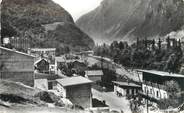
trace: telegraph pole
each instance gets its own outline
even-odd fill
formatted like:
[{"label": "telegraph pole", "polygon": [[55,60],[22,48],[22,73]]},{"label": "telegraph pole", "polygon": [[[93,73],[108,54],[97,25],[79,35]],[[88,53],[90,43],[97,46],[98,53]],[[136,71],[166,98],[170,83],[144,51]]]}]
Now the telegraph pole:
[{"label": "telegraph pole", "polygon": [[[146,102],[147,106],[147,113],[149,113],[149,109],[148,102],[148,98]],[[148,88],[147,90],[147,98],[148,96]]]}]

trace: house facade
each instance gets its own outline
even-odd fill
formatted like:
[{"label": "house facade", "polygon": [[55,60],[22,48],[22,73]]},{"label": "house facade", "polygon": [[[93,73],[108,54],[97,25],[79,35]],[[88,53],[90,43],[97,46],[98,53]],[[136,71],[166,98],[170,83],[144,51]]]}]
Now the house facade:
[{"label": "house facade", "polygon": [[41,57],[41,58],[45,58],[51,62],[52,63],[54,63],[55,54],[56,48],[29,48],[28,50],[28,54],[35,56],[37,60]]},{"label": "house facade", "polygon": [[49,73],[50,71],[49,67],[50,69],[49,65],[50,65],[48,61],[46,59],[42,58],[38,60],[34,63],[35,69],[37,71],[40,73]]},{"label": "house facade", "polygon": [[51,74],[39,73],[35,73],[34,76],[34,87],[39,89],[48,91],[49,89],[49,91],[52,90],[56,90],[57,89],[56,84],[56,82],[57,84],[56,79],[60,79],[59,78],[57,75]]},{"label": "house facade", "polygon": [[26,49],[30,48],[30,40],[27,38],[14,37],[10,37],[12,38],[9,38],[10,42],[10,44],[14,47],[19,49],[20,48],[25,49],[23,50],[28,50]]},{"label": "house facade", "polygon": [[93,82],[83,77],[79,77],[79,76],[77,77],[73,77],[61,79],[56,80],[57,82],[57,89],[61,94],[63,98],[66,98],[70,100],[74,105],[78,105],[84,108],[88,108],[92,107],[92,101],[91,84]]},{"label": "house facade", "polygon": [[101,81],[102,80],[103,72],[102,70],[87,70],[89,71],[85,71],[85,77],[89,79],[94,82]]},{"label": "house facade", "polygon": [[168,99],[170,96],[168,92],[167,91],[167,85],[166,87],[165,83],[172,80],[176,81],[181,89],[182,90],[184,90],[184,75],[175,74],[166,72],[159,71],[153,70],[138,70],[138,71],[142,78],[140,78],[142,82],[142,91],[144,91],[140,94],[146,99],[148,99],[154,102],[158,102],[163,99]]},{"label": "house facade", "polygon": [[117,81],[113,81],[114,87],[114,93],[118,96],[133,96],[131,97],[136,96],[137,96],[141,90],[141,86],[134,83],[125,82]]},{"label": "house facade", "polygon": [[83,60],[81,59],[79,59],[81,58],[75,55],[62,55],[64,56],[56,57],[55,58],[55,74],[59,74],[60,72],[60,71],[59,67],[62,66],[63,66],[69,63],[73,63],[74,65],[74,67],[75,69],[86,70],[86,67]]},{"label": "house facade", "polygon": [[34,84],[34,57],[30,55],[24,53],[9,49],[2,47],[0,47],[0,78],[3,79],[9,80],[11,81],[20,82],[30,86],[33,86]]}]

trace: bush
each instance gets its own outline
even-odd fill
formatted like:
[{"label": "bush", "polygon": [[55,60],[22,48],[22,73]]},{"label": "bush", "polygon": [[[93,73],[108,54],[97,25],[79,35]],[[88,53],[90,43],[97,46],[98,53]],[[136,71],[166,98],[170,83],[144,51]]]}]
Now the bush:
[{"label": "bush", "polygon": [[49,92],[43,91],[38,93],[34,96],[40,98],[40,100],[41,100],[48,103],[54,103],[59,101],[61,99],[55,95],[56,94]]},{"label": "bush", "polygon": [[30,100],[23,98],[23,97],[12,94],[0,94],[0,99],[3,101],[8,102],[6,101],[13,103],[22,103],[27,102]]}]

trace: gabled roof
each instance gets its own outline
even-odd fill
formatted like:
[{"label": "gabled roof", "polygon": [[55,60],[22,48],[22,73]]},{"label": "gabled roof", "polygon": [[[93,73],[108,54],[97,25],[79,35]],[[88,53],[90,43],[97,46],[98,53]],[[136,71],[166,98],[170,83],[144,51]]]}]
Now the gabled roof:
[{"label": "gabled roof", "polygon": [[58,62],[65,62],[66,60],[64,56],[60,56],[62,57],[55,57],[55,61]]},{"label": "gabled roof", "polygon": [[85,71],[85,74],[88,76],[96,76],[101,75],[102,76],[103,75],[103,71],[101,70],[87,70],[89,71]]},{"label": "gabled roof", "polygon": [[86,84],[91,84],[92,82],[92,81],[83,77],[79,76],[75,77],[71,77],[60,79],[55,80],[61,85],[65,87],[68,86],[72,86]]},{"label": "gabled roof", "polygon": [[35,63],[34,61],[34,65],[35,65],[42,61],[42,60],[46,60],[44,61],[48,62],[48,60],[43,58],[38,59]]},{"label": "gabled roof", "polygon": [[172,73],[165,72],[161,71],[151,70],[138,70],[136,71],[143,72],[152,74],[163,77],[167,77],[180,78],[184,78],[184,75]]},{"label": "gabled roof", "polygon": [[123,82],[117,81],[113,81],[113,83],[118,85],[121,86],[133,87],[137,87],[140,88],[141,86],[133,83]]},{"label": "gabled roof", "polygon": [[30,57],[35,58],[34,56],[21,52],[11,49],[10,49],[0,46],[0,50],[1,49],[8,51],[13,52],[26,56]]}]

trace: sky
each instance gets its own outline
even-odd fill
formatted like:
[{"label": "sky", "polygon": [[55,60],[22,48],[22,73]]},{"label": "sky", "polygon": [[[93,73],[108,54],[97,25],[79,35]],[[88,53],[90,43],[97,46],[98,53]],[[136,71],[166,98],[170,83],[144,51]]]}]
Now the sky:
[{"label": "sky", "polygon": [[99,6],[102,0],[52,0],[55,2],[59,4],[66,10],[70,13],[75,21],[81,16],[96,8],[98,6]]}]

